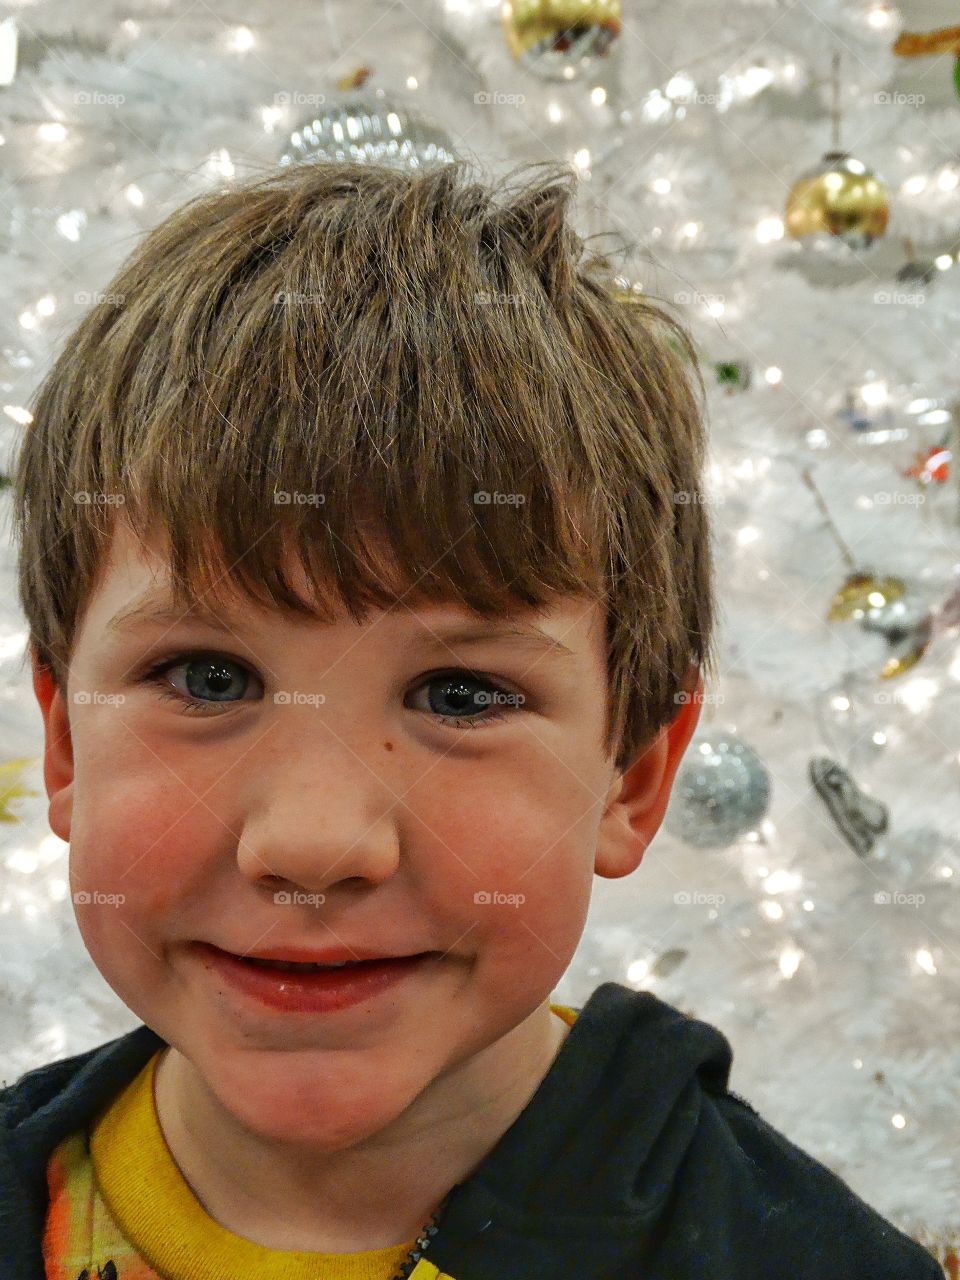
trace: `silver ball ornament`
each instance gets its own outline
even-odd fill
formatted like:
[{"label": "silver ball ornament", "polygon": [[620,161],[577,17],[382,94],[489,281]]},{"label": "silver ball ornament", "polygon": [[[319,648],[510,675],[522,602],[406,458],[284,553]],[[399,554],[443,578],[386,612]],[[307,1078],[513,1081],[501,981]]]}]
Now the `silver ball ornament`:
[{"label": "silver ball ornament", "polygon": [[688,844],[699,848],[724,847],[755,828],[767,812],[771,793],[770,775],[757,753],[737,736],[716,730],[705,730],[694,736],[678,770],[665,818],[666,830]]},{"label": "silver ball ornament", "polygon": [[431,163],[442,163],[457,159],[452,144],[442,129],[418,115],[373,99],[352,98],[343,102],[326,105],[314,116],[300,124],[290,135],[279,161],[281,166],[307,161],[346,161],[396,164],[401,167],[418,168]]}]

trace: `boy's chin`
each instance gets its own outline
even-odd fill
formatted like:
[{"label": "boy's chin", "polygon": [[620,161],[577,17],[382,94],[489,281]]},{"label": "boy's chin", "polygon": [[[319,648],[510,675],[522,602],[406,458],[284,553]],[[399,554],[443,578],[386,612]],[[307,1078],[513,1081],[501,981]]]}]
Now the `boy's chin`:
[{"label": "boy's chin", "polygon": [[397,1119],[432,1081],[434,1069],[422,1058],[398,1063],[394,1054],[387,1065],[376,1051],[345,1052],[314,1048],[282,1052],[257,1049],[229,1050],[218,1056],[209,1073],[200,1067],[204,1085],[216,1102],[246,1129],[267,1140],[306,1146],[330,1153],[349,1148],[384,1129]]}]

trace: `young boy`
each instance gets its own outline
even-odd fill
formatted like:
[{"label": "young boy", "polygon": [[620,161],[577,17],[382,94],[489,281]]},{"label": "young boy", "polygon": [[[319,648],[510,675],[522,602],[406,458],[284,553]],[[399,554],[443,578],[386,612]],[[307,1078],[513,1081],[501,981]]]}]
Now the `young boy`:
[{"label": "young boy", "polygon": [[697,499],[705,448],[699,373],[687,333],[652,302],[622,303],[603,255],[587,256],[569,221],[572,175],[547,164],[501,192],[453,164],[413,174],[384,166],[318,164],[293,168],[191,202],[150,233],[76,331],[39,392],[14,483],[22,597],[44,730],[50,827],[68,843],[75,918],[96,967],[143,1025],[103,1046],[30,1072],[3,1092],[0,1131],[0,1276],[5,1280],[392,1280],[936,1280],[937,1262],[727,1090],[732,1050],[721,1032],[648,994],[605,981],[579,1011],[550,1001],[581,939],[593,879],[633,873],[660,824],[710,668],[714,606],[706,506]]}]

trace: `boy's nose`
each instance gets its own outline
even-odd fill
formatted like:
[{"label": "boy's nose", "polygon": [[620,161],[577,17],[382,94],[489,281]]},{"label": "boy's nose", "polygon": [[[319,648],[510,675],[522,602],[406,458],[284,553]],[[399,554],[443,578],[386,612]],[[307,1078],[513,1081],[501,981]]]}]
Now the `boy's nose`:
[{"label": "boy's nose", "polygon": [[309,753],[300,754],[296,763],[271,785],[269,777],[261,776],[251,790],[236,855],[240,872],[254,883],[266,882],[276,888],[296,887],[322,894],[341,881],[383,882],[398,870],[400,842],[396,819],[396,798],[380,777],[355,761],[348,767],[339,751],[335,763],[328,758],[310,760]]}]

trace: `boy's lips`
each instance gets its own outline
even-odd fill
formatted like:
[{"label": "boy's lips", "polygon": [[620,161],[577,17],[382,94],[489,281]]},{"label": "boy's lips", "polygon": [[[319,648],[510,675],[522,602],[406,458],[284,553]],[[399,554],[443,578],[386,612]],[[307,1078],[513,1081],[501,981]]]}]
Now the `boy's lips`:
[{"label": "boy's lips", "polygon": [[434,964],[446,954],[435,951],[402,956],[346,961],[342,967],[322,968],[291,968],[282,966],[308,962],[264,960],[236,954],[206,943],[196,943],[195,948],[206,968],[215,973],[241,996],[278,1011],[306,1013],[329,1013],[371,1000],[414,973],[433,970]]},{"label": "boy's lips", "polygon": [[[386,950],[375,950],[359,946],[345,946],[316,950],[295,946],[277,946],[261,950],[247,950],[219,948],[228,954],[247,959],[297,963],[330,964],[410,958],[415,955],[425,954],[424,951],[409,951],[399,949],[393,952]],[[201,944],[209,947],[216,944]]]}]

